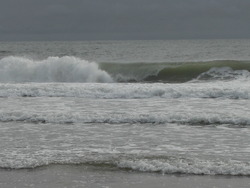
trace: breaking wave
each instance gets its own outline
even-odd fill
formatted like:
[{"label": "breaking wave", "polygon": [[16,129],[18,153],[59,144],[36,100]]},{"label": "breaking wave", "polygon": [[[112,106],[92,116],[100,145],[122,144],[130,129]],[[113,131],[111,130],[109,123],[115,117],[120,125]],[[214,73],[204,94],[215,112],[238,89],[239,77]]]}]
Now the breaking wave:
[{"label": "breaking wave", "polygon": [[194,80],[226,80],[244,78],[248,78],[250,74],[250,61],[220,60],[201,62],[180,62],[170,63],[172,62],[160,63],[100,63],[90,62],[73,56],[55,57],[49,57],[43,60],[37,60],[21,57],[10,56],[0,59],[0,82],[13,82],[17,83],[24,82],[81,82],[79,83],[88,82],[99,82],[106,83],[115,81],[116,82],[175,82],[179,83]]},{"label": "breaking wave", "polygon": [[113,82],[112,78],[104,71],[99,69],[97,63],[90,62],[74,57],[67,57],[69,56],[61,57],[50,57],[44,60],[34,60],[22,57],[18,57],[10,56],[11,57],[6,57],[0,60],[0,82],[13,82],[17,83],[28,82]]}]

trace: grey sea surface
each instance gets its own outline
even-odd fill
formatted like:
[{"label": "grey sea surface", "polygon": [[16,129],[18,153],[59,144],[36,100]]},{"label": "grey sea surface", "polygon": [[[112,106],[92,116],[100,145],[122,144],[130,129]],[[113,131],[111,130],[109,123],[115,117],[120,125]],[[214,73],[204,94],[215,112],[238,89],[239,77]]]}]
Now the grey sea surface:
[{"label": "grey sea surface", "polygon": [[0,43],[0,172],[0,184],[4,187],[82,187],[150,187],[154,186],[179,187],[249,187],[250,163],[249,164],[250,149],[249,144],[250,108],[250,55],[249,51],[250,40],[172,40],[170,41],[119,41],[33,42],[8,42]]}]

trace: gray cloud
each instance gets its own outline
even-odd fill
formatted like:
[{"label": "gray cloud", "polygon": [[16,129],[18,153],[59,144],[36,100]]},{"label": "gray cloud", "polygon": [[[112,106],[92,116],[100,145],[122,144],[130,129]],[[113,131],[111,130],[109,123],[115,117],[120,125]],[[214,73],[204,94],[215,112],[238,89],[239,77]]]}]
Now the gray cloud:
[{"label": "gray cloud", "polygon": [[250,38],[250,27],[249,23],[250,17],[249,9],[250,5],[250,0],[151,0],[41,0],[2,0],[0,8],[0,40],[88,40],[93,39],[97,40],[102,39],[172,39],[195,38]]}]

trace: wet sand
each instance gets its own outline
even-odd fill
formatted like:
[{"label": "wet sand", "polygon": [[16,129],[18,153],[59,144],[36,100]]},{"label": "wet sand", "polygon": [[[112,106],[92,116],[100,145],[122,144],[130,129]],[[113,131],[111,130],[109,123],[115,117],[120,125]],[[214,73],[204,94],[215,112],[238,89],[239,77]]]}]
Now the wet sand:
[{"label": "wet sand", "polygon": [[174,188],[237,188],[235,187],[244,188],[250,188],[250,177],[242,176],[206,176],[184,175],[166,175],[151,173],[142,173],[127,171],[122,171],[115,169],[105,169],[98,167],[90,167],[78,165],[73,166],[63,165],[51,165],[53,166],[42,167],[34,169],[8,170],[0,170],[0,188],[28,187],[43,188],[47,187],[60,188],[82,187],[93,188],[126,188],[130,187],[139,188],[152,188],[150,187],[159,188],[165,187]]}]

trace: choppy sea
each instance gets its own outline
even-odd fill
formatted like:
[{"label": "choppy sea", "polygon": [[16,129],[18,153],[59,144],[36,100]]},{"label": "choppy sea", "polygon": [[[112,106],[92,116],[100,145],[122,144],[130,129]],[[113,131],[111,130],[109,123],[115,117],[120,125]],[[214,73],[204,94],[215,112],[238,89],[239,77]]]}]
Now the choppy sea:
[{"label": "choppy sea", "polygon": [[171,40],[167,41],[95,41],[53,42],[0,42],[0,169],[30,169],[57,164],[64,165],[89,165],[97,166],[102,169],[111,168],[136,172],[143,172],[167,174],[180,174],[250,176],[250,73],[250,40]]}]

